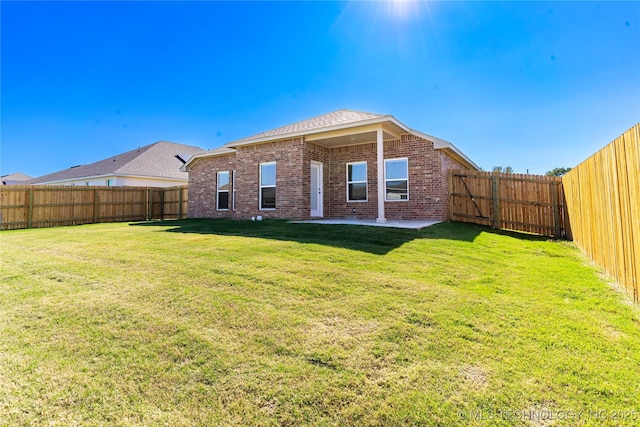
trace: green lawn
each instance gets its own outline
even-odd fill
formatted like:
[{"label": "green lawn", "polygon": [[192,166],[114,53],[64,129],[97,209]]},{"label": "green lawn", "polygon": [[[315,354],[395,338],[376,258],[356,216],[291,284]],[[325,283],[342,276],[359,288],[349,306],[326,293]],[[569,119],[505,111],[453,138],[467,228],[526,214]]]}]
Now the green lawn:
[{"label": "green lawn", "polygon": [[[0,232],[0,425],[435,425],[640,425],[640,309],[608,284],[571,243],[512,233],[500,233],[474,225],[444,223],[419,231],[367,227],[215,220],[190,220],[131,224],[106,224]],[[536,420],[541,416],[565,420]]]}]

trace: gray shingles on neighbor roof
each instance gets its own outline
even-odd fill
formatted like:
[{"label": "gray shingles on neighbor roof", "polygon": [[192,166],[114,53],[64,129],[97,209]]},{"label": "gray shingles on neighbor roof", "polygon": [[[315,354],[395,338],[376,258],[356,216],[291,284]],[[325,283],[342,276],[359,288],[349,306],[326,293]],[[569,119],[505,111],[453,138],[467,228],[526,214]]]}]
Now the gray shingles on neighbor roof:
[{"label": "gray shingles on neighbor roof", "polygon": [[25,182],[30,180],[34,178],[32,177],[22,173],[14,173],[12,174],[4,175],[0,177],[0,178],[2,185],[8,185],[25,183]]},{"label": "gray shingles on neighbor roof", "polygon": [[34,184],[60,181],[105,175],[118,175],[181,179],[187,180],[188,174],[179,170],[183,163],[175,155],[190,156],[206,150],[198,147],[162,141],[152,144],[107,158],[94,163],[74,167],[33,179],[29,183]]},{"label": "gray shingles on neighbor roof", "polygon": [[355,111],[353,110],[342,109],[291,124],[234,141],[229,144],[234,144],[266,137],[276,137],[298,132],[315,130],[329,127],[348,124],[383,117],[386,115]]}]

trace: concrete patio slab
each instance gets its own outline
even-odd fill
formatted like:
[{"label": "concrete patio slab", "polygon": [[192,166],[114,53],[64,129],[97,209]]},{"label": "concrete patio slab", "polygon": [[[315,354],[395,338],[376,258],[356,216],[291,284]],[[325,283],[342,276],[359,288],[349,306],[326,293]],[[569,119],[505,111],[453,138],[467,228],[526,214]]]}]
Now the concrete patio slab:
[{"label": "concrete patio slab", "polygon": [[318,219],[316,220],[307,220],[289,221],[293,223],[330,224],[337,225],[356,225],[365,226],[388,227],[393,228],[414,229],[418,230],[441,222],[442,221],[426,220],[389,220],[385,223],[379,223],[374,219]]}]

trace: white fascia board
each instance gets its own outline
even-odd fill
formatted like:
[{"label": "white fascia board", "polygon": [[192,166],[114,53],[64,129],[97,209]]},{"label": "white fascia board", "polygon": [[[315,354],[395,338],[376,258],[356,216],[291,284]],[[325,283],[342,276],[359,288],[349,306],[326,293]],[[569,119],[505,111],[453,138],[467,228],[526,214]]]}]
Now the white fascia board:
[{"label": "white fascia board", "polygon": [[83,180],[86,181],[95,179],[108,178],[115,178],[118,176],[114,174],[103,174],[101,175],[89,176],[72,178],[60,180],[55,180],[37,183],[32,185],[49,185],[62,184],[70,182]]},{"label": "white fascia board", "polygon": [[390,115],[385,115],[387,116],[378,117],[366,120],[331,126],[309,130],[304,130],[277,135],[261,137],[237,143],[233,142],[225,144],[225,147],[235,147],[260,143],[283,140],[297,137],[342,130],[344,129],[355,128],[375,124],[379,124],[387,122],[391,122],[410,133],[409,128]]},{"label": "white fascia board", "polygon": [[166,181],[182,181],[186,182],[186,179],[175,178],[155,176],[142,175],[124,174],[101,174],[103,175],[88,176],[82,177],[72,178],[61,180],[50,181],[37,183],[32,185],[52,185],[63,184],[71,182],[80,181],[89,181],[97,179],[105,179],[110,178],[116,179],[129,178],[144,179]]},{"label": "white fascia board", "polygon": [[469,158],[453,144],[449,142],[433,136],[414,130],[410,130],[414,135],[433,142],[435,149],[446,149],[451,151],[467,163],[468,165],[477,170],[481,169]]}]

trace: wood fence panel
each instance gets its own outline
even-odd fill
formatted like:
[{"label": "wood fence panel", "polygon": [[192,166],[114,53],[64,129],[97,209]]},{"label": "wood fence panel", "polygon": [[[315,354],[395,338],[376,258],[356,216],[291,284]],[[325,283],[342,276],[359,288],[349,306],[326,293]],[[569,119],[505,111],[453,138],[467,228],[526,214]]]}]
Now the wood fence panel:
[{"label": "wood fence panel", "polygon": [[138,221],[169,218],[187,218],[188,194],[187,187],[157,188],[144,187],[54,186],[11,186],[0,187],[0,230],[39,227],[47,227],[104,222]]},{"label": "wood fence panel", "polygon": [[165,219],[181,219],[185,217],[187,204],[188,204],[187,189],[186,187],[173,187],[165,189],[164,194],[164,210],[163,215]]},{"label": "wood fence panel", "polygon": [[29,211],[29,188],[22,187],[19,189],[10,189],[6,186],[2,186],[0,189],[0,223],[8,228],[27,228]]},{"label": "wood fence panel", "polygon": [[619,283],[626,290],[636,303],[640,302],[640,132],[640,122],[615,140],[577,166],[563,177],[563,184],[567,201],[567,212],[570,219],[572,236],[577,245]]},{"label": "wood fence panel", "polygon": [[531,175],[468,171],[451,171],[449,179],[451,219],[455,221],[471,222],[494,227],[498,229],[508,229],[558,237],[564,236],[566,231],[565,220],[564,196],[560,178]]}]

